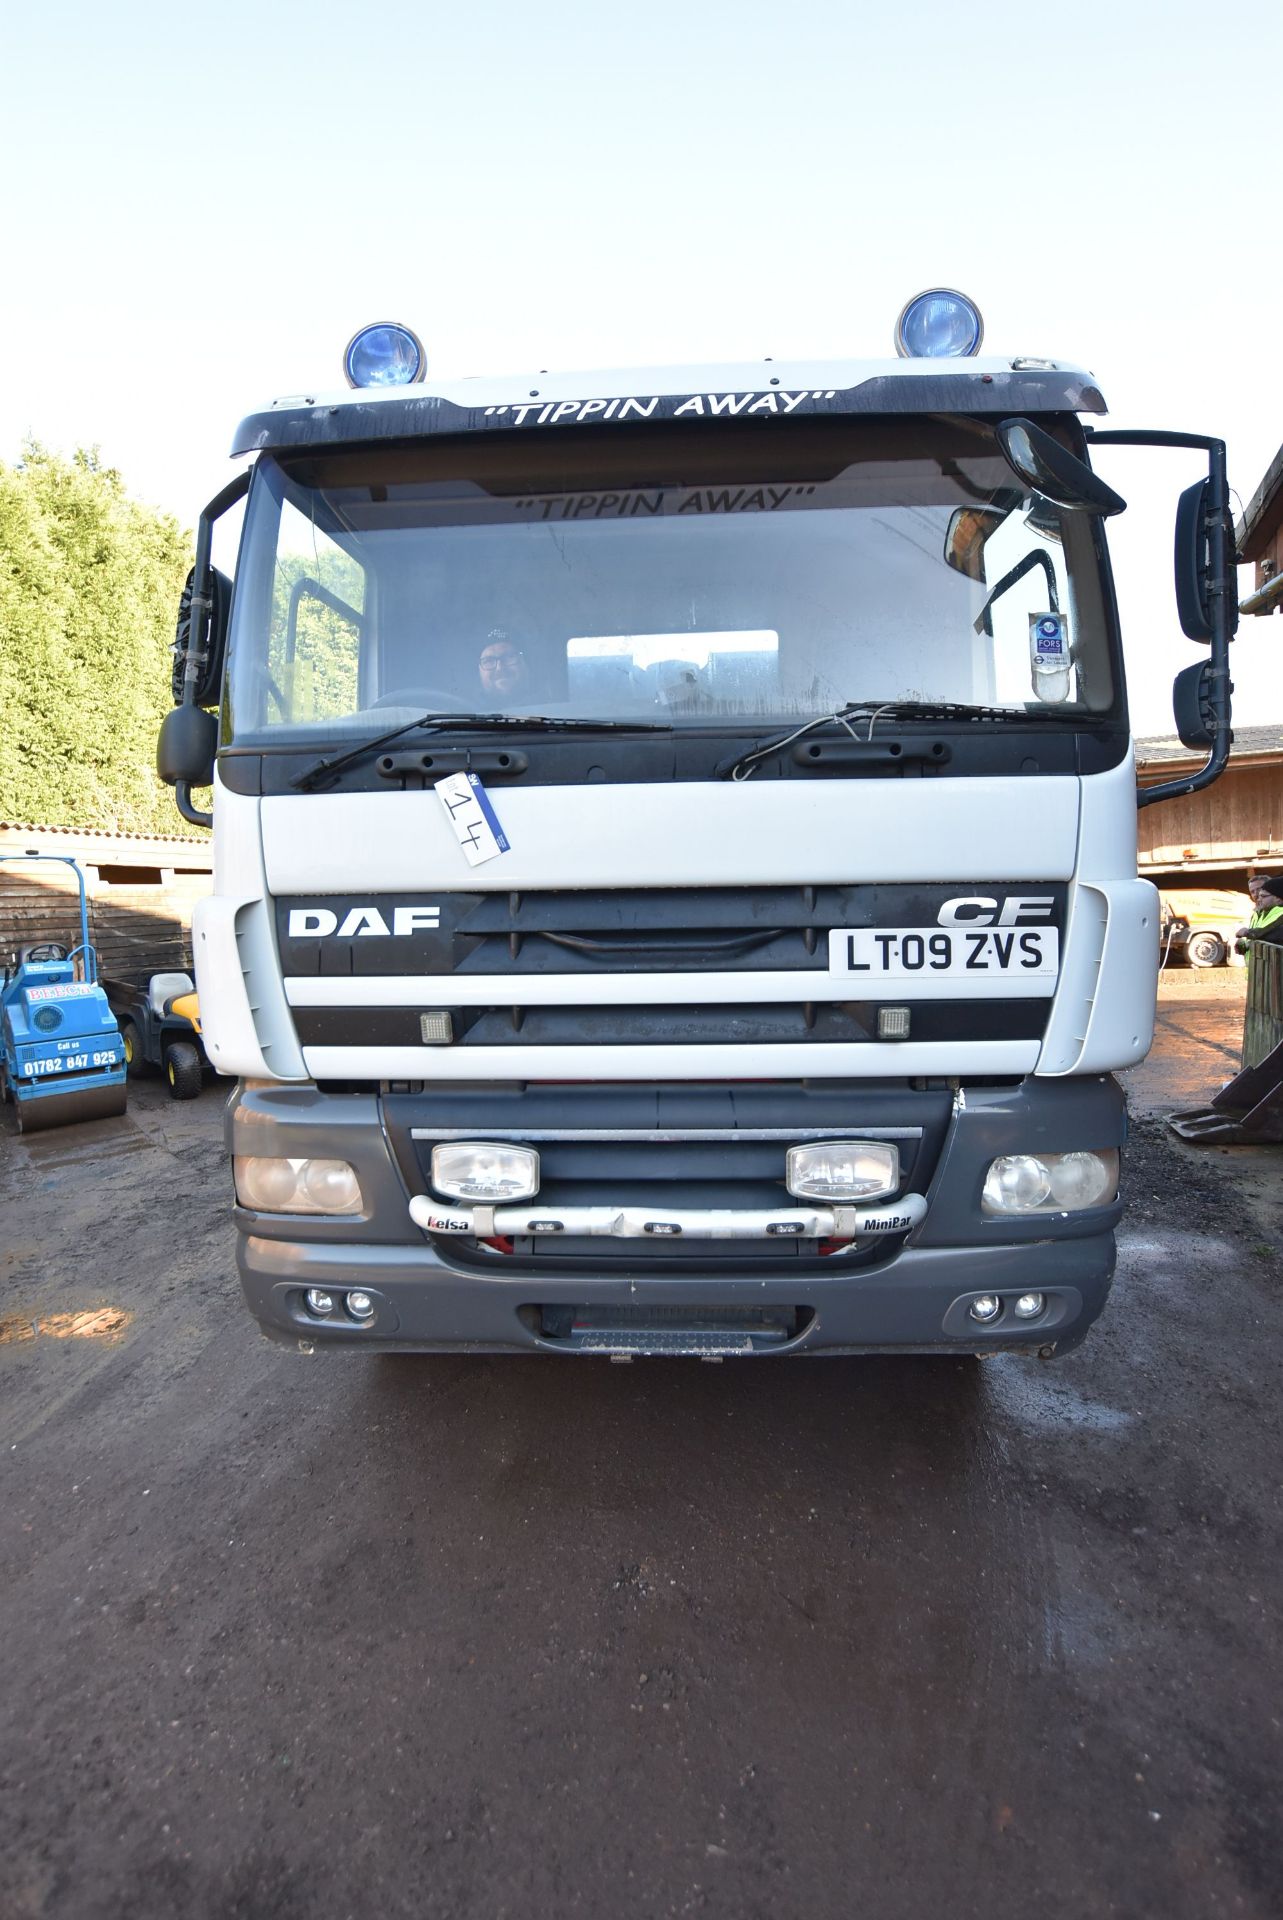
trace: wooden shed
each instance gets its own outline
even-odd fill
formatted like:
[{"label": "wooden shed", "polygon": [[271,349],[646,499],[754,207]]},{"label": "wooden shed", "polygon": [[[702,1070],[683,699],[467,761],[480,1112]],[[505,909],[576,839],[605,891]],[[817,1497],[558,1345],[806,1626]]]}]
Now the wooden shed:
[{"label": "wooden shed", "polygon": [[[1207,882],[1242,889],[1251,866],[1274,865],[1283,871],[1283,724],[1264,727],[1236,727],[1229,763],[1221,777],[1208,788],[1144,808],[1139,813],[1138,864],[1140,873],[1161,885],[1179,884],[1179,876],[1195,873],[1208,877]],[[1198,770],[1207,755],[1187,749],[1176,737],[1137,740],[1138,780],[1142,787]]]},{"label": "wooden shed", "polygon": [[[97,949],[102,973],[122,975],[172,969],[191,970],[191,910],[196,899],[210,891],[212,880],[212,842],[209,836],[151,836],[82,829],[0,823],[0,857],[33,852],[74,857],[84,875],[89,905],[90,937]],[[72,945],[78,940],[77,886],[72,870],[61,862],[0,865],[0,961],[6,962],[18,946],[46,940]]]}]

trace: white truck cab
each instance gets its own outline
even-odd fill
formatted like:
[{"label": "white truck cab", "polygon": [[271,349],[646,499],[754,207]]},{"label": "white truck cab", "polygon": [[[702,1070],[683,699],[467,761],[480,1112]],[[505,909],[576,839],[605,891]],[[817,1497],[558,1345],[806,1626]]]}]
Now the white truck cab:
[{"label": "white truck cab", "polygon": [[[229,1106],[241,1277],[251,1310],[269,1335],[298,1345],[609,1354],[1033,1350],[1050,1357],[1078,1343],[1104,1304],[1112,1275],[1125,1104],[1113,1075],[1150,1045],[1161,919],[1155,890],[1136,876],[1136,781],[1104,521],[1124,504],[1090,469],[1083,417],[1105,410],[1092,375],[1057,361],[978,356],[980,320],[964,297],[937,288],[904,311],[894,360],[701,367],[427,383],[419,340],[391,324],[362,330],[346,353],[347,391],[281,400],[243,421],[232,449],[254,463],[203,515],[158,763],[193,820],[192,786],[213,781],[214,891],[194,917],[195,961],[208,1057],[240,1082]],[[1228,751],[1232,552],[1221,442],[1127,433],[1109,439],[1207,448],[1210,478],[1182,500],[1177,579],[1182,621],[1211,656],[1178,680],[1178,721],[1209,761],[1180,791],[1214,778]],[[249,489],[234,586],[208,565],[213,520]]]}]

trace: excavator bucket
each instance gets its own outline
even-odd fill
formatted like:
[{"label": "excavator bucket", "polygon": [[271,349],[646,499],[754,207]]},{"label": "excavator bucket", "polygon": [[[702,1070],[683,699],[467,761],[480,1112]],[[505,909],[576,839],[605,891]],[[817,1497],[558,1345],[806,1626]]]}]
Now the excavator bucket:
[{"label": "excavator bucket", "polygon": [[1283,948],[1265,936],[1248,931],[1242,939],[1248,954],[1248,976],[1244,1023],[1243,1068],[1213,1099],[1207,1108],[1171,1115],[1167,1126],[1178,1137],[1198,1145],[1248,1145],[1283,1143]]},{"label": "excavator bucket", "polygon": [[1283,1143],[1283,1043],[1279,1044],[1257,1065],[1244,1069],[1217,1094],[1208,1108],[1175,1114],[1168,1119],[1168,1128],[1180,1138],[1199,1145],[1235,1145]]}]

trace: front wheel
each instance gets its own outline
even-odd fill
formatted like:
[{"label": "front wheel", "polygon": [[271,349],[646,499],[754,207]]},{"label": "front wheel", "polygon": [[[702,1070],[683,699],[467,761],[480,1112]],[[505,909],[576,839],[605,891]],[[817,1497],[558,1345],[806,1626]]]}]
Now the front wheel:
[{"label": "front wheel", "polygon": [[1206,968],[1221,966],[1225,957],[1225,946],[1220,936],[1213,931],[1204,931],[1191,935],[1186,950],[1188,964],[1193,967]]},{"label": "front wheel", "polygon": [[139,1077],[145,1070],[146,1065],[140,1030],[133,1019],[126,1017],[120,1021],[119,1028],[124,1050],[124,1058],[127,1075],[132,1078]]},{"label": "front wheel", "polygon": [[176,1099],[190,1099],[198,1096],[202,1086],[202,1065],[198,1049],[190,1042],[176,1041],[167,1048],[165,1059],[165,1072],[171,1096]]}]

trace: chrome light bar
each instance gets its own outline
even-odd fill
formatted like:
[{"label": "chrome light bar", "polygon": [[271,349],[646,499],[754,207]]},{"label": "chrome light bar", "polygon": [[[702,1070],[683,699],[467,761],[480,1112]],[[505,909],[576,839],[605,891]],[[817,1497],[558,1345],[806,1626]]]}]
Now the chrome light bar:
[{"label": "chrome light bar", "polygon": [[528,1202],[517,1205],[450,1207],[426,1195],[415,1195],[409,1202],[410,1217],[423,1232],[481,1237],[564,1235],[568,1237],[742,1239],[848,1239],[905,1232],[925,1219],[928,1204],[920,1194],[909,1194],[878,1206],[834,1205],[787,1207],[773,1210],[697,1209],[665,1210],[661,1205],[568,1207]]}]

